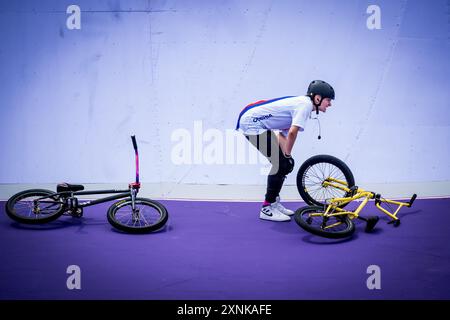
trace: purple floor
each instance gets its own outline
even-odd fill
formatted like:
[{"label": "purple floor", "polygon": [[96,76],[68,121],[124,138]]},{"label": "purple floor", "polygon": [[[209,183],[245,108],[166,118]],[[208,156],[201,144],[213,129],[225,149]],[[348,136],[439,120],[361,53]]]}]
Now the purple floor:
[{"label": "purple floor", "polygon": [[[116,231],[107,223],[106,212],[108,204],[86,209],[83,219],[64,217],[47,225],[36,227],[16,224],[4,214],[4,202],[0,202],[0,299],[215,299],[268,299],[272,300],[327,299],[450,299],[450,199],[416,200],[413,207],[400,210],[401,226],[396,228],[381,220],[372,234],[363,233],[363,224],[358,224],[356,233],[351,239],[343,241],[326,240],[306,233],[294,222],[278,223],[259,220],[259,203],[162,201],[168,207],[170,217],[166,228],[157,233],[145,235],[128,235]],[[369,290],[366,285],[367,267],[374,264],[381,268],[381,290]],[[68,290],[66,268],[70,265],[78,265],[81,269],[81,290]],[[370,215],[378,211],[370,203],[365,212]],[[287,203],[287,207],[295,209],[303,204]]]}]

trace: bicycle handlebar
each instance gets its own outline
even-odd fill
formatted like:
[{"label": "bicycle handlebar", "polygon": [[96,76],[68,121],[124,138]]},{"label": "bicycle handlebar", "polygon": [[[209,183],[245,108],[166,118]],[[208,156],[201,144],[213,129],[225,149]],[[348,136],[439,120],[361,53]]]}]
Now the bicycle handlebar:
[{"label": "bicycle handlebar", "polygon": [[417,196],[417,194],[413,194],[413,195],[409,202],[408,206],[411,207]]},{"label": "bicycle handlebar", "polygon": [[132,135],[131,137],[133,145],[135,151],[136,161],[136,175],[135,184],[138,188],[140,186],[139,179],[139,158],[137,144],[136,140],[135,135]]},{"label": "bicycle handlebar", "polygon": [[136,139],[134,134],[133,136],[131,136],[132,141],[133,145],[135,151],[137,151],[137,144]]}]

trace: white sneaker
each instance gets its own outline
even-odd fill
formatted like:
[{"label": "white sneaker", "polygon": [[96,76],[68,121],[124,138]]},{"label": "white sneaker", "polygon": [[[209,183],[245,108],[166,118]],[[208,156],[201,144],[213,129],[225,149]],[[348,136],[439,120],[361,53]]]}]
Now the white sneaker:
[{"label": "white sneaker", "polygon": [[276,207],[278,210],[280,212],[285,215],[290,216],[294,215],[294,211],[291,210],[284,207],[280,202],[280,197],[278,196],[275,203]]},{"label": "white sneaker", "polygon": [[290,221],[291,219],[290,217],[280,212],[276,207],[276,203],[272,203],[271,205],[265,206],[261,208],[260,215],[260,219],[268,220],[273,221]]}]

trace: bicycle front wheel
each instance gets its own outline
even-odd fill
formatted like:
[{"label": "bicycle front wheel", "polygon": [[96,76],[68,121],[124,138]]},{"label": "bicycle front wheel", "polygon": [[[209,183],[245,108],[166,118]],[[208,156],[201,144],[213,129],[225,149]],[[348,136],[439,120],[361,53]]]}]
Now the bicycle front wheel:
[{"label": "bicycle front wheel", "polygon": [[21,223],[32,224],[43,224],[54,220],[61,216],[64,211],[64,205],[57,195],[53,191],[42,189],[30,189],[18,193],[12,196],[7,202],[5,207],[7,215],[12,219]]},{"label": "bicycle front wheel", "polygon": [[120,230],[130,233],[148,233],[162,228],[168,220],[168,213],[166,208],[160,203],[156,201],[144,198],[135,198],[135,210],[132,209],[132,203],[131,199],[122,200],[115,203],[109,208],[107,215],[108,220],[111,225]]},{"label": "bicycle front wheel", "polygon": [[339,216],[324,216],[324,212],[326,209],[322,206],[309,206],[298,209],[295,213],[295,220],[298,225],[305,230],[313,234],[324,237],[335,239],[349,237],[355,232],[355,226],[353,222],[347,215]]},{"label": "bicycle front wheel", "polygon": [[[297,188],[300,195],[307,204],[311,205],[322,206],[328,203],[330,199],[335,198],[350,197],[350,192],[346,192],[340,189],[330,186],[324,186],[323,183],[327,178],[331,178],[339,180],[345,183],[349,189],[355,185],[354,177],[350,169],[344,162],[337,158],[329,155],[317,155],[306,160],[301,166],[297,174]],[[345,206],[345,204],[340,206],[341,208]]]}]

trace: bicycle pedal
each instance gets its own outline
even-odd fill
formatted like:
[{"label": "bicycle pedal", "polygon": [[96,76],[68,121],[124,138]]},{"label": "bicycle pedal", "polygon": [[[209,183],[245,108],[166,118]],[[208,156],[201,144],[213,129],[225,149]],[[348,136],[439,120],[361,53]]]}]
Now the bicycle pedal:
[{"label": "bicycle pedal", "polygon": [[80,208],[79,208],[75,210],[72,210],[68,212],[70,216],[77,218],[81,218],[83,215],[83,210]]},{"label": "bicycle pedal", "polygon": [[372,216],[366,219],[366,225],[365,232],[371,232],[374,228],[378,222],[379,221],[379,217],[377,216]]}]

